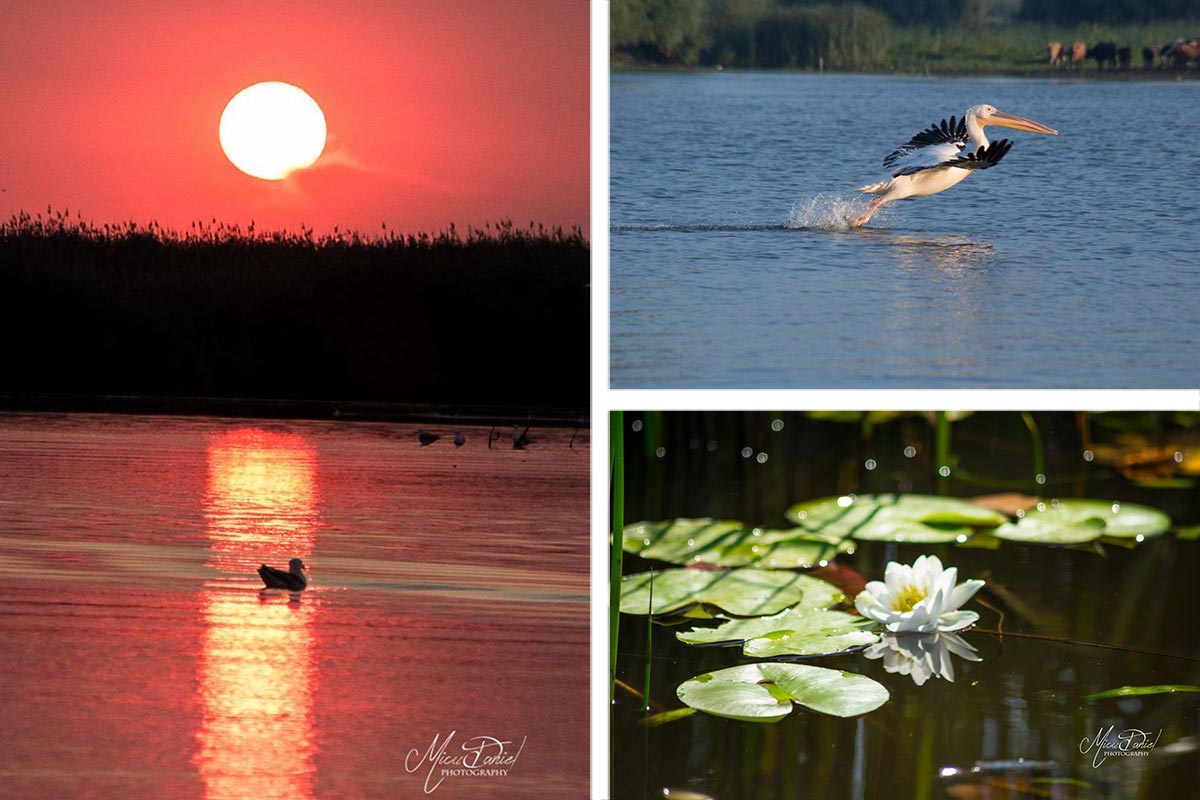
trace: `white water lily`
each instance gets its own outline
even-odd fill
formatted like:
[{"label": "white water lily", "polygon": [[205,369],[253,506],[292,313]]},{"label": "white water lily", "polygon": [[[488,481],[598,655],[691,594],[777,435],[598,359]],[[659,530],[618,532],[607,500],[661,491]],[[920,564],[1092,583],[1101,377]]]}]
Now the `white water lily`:
[{"label": "white water lily", "polygon": [[870,581],[854,601],[859,614],[881,623],[889,633],[948,631],[960,630],[979,620],[976,612],[959,610],[985,583],[981,580],[969,580],[956,585],[957,568],[944,569],[937,556],[921,556],[910,566],[894,562],[887,564],[884,581]]},{"label": "white water lily", "polygon": [[884,635],[881,641],[870,646],[863,654],[870,659],[883,659],[883,666],[887,672],[909,675],[918,686],[922,685],[931,677],[938,677],[954,682],[954,671],[951,655],[956,655],[970,661],[981,661],[974,648],[955,633],[934,632],[896,635]]}]

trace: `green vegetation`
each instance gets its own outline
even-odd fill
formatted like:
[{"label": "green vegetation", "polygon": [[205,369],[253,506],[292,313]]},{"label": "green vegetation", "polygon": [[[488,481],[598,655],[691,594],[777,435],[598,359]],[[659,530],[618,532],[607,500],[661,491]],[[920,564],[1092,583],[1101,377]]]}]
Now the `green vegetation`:
[{"label": "green vegetation", "polygon": [[816,666],[767,662],[736,666],[697,676],[681,684],[677,691],[678,698],[690,707],[717,716],[741,721],[774,723],[788,716],[796,706],[803,706],[821,713],[839,717],[852,717],[875,710],[890,699],[889,691],[881,684],[864,676]]},{"label": "green vegetation", "polygon": [[263,232],[219,224],[193,224],[186,233],[167,230],[155,224],[92,225],[61,211],[45,217],[22,214],[0,225],[0,328],[7,351],[0,392],[11,395],[110,395],[327,400],[503,406],[537,409],[579,409],[588,405],[589,247],[580,231],[521,229],[508,224],[460,233],[453,228],[435,235],[399,235],[386,230],[374,237],[335,229],[334,234]]},{"label": "green vegetation", "polygon": [[612,691],[615,686],[620,610],[621,577],[623,572],[623,548],[615,546],[617,533],[624,530],[624,420],[622,411],[612,411],[610,417],[610,454],[612,497],[612,509],[611,532],[614,545],[610,547],[609,639],[610,671],[610,702],[612,699]]},{"label": "green vegetation", "polygon": [[1086,695],[1084,699],[1095,700],[1157,694],[1173,694],[1178,692],[1193,693],[1200,692],[1200,686],[1186,685],[1156,685],[1154,686],[1125,686],[1097,693]]},{"label": "green vegetation", "polygon": [[984,72],[1051,74],[1098,69],[1091,59],[1073,68],[1049,64],[1042,55],[1049,41],[1095,43],[1109,41],[1132,48],[1132,66],[1142,68],[1141,48],[1200,34],[1200,3],[1195,0],[1161,0],[1145,3],[1009,3],[980,0],[931,0],[913,3],[886,0],[858,3],[816,3],[781,0],[615,0],[612,6],[611,58],[616,65],[816,69],[945,73]]}]

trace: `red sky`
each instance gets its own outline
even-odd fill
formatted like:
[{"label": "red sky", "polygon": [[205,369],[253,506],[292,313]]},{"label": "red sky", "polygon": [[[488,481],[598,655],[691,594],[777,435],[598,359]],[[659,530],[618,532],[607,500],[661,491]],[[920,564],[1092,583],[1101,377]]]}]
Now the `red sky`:
[{"label": "red sky", "polygon": [[[385,221],[391,229],[412,232],[506,220],[587,228],[589,193],[588,3],[577,0],[385,0],[374,2],[141,2],[20,0],[5,3],[0,40],[0,216],[65,208],[98,222],[134,219],[182,228],[195,219],[257,224],[257,228],[291,228],[302,222],[324,231],[336,224],[375,233]],[[324,109],[330,134],[325,152],[313,168],[276,183],[244,175],[225,158],[218,141],[218,123],[225,104],[241,88],[263,80],[281,80],[303,87]]]}]

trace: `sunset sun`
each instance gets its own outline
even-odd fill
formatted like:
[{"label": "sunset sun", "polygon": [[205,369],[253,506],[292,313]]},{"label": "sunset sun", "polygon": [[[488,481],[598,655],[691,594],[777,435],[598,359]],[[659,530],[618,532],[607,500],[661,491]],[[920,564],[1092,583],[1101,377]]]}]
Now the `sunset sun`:
[{"label": "sunset sun", "polygon": [[232,163],[246,174],[265,180],[281,180],[294,171],[311,166],[323,152],[326,139],[326,124],[324,114],[315,100],[302,89],[284,82],[262,82],[250,86],[237,93],[226,106],[220,119],[219,136],[222,149]]}]

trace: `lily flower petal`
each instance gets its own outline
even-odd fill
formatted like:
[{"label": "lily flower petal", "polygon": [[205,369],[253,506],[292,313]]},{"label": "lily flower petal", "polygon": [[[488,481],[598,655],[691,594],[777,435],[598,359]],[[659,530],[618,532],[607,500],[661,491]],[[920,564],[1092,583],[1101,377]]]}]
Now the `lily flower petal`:
[{"label": "lily flower petal", "polygon": [[984,581],[976,579],[970,579],[955,587],[951,596],[951,605],[955,608],[960,607],[973,597],[977,591],[985,585]]},{"label": "lily flower petal", "polygon": [[938,630],[949,632],[957,631],[967,627],[975,623],[979,617],[978,613],[970,610],[961,610],[942,614],[939,620]]},{"label": "lily flower petal", "polygon": [[969,580],[957,585],[958,571],[956,567],[944,568],[938,556],[921,555],[911,566],[891,561],[885,566],[884,581],[870,581],[854,601],[860,615],[880,622],[889,633],[948,631],[960,630],[978,620],[978,613],[959,611],[960,606],[973,596],[984,583],[978,580]]}]

